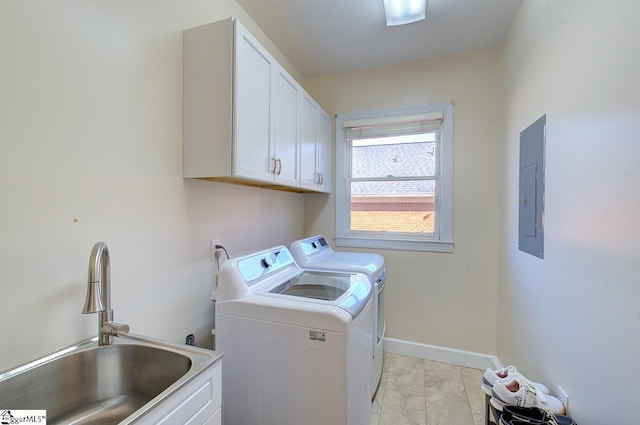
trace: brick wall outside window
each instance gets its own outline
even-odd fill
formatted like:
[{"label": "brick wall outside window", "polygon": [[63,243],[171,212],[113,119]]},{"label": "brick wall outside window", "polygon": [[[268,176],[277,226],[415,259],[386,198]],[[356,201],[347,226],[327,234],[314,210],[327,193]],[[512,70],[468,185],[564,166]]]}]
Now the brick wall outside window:
[{"label": "brick wall outside window", "polygon": [[373,231],[434,233],[435,217],[433,198],[428,200],[394,199],[383,200],[374,198],[367,199],[361,198],[353,198],[351,204],[351,230]]}]

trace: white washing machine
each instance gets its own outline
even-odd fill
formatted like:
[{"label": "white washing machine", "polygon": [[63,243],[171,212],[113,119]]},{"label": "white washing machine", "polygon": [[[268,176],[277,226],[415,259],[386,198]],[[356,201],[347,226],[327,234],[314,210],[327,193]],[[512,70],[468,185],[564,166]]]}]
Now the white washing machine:
[{"label": "white washing machine", "polygon": [[373,292],[370,278],[364,274],[303,270],[297,265],[288,249],[282,246],[226,261],[221,267],[216,297],[216,350],[224,353],[223,382],[223,425],[362,425],[370,422],[370,370],[367,360],[373,339]]},{"label": "white washing machine", "polygon": [[383,340],[385,333],[385,303],[384,282],[386,275],[386,269],[384,265],[384,257],[377,254],[334,251],[323,235],[317,235],[293,242],[290,247],[292,255],[299,266],[306,269],[358,272],[366,274],[372,279],[375,290],[374,309],[374,331],[373,350],[371,354],[371,366],[372,370],[371,377],[371,399],[375,396],[382,374],[383,348]]}]

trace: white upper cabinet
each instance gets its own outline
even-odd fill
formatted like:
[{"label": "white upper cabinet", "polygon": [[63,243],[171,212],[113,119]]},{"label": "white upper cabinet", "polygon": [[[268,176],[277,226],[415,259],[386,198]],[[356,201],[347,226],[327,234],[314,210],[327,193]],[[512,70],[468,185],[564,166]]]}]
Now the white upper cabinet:
[{"label": "white upper cabinet", "polygon": [[271,89],[275,71],[275,61],[242,26],[236,22],[235,85],[233,93],[235,120],[234,124],[235,138],[233,153],[232,175],[255,179],[267,182],[273,181],[274,175],[270,169],[271,144],[273,139],[272,130],[272,117],[273,102]]},{"label": "white upper cabinet", "polygon": [[[331,166],[331,120],[296,82],[236,19],[223,20],[184,31],[184,95],[183,118],[184,123],[183,166],[183,177],[227,182],[301,192],[312,191],[330,192],[329,186],[323,185],[320,173],[327,182]],[[326,136],[330,142],[321,149],[318,144],[324,134],[322,114],[329,126]],[[321,171],[319,159],[322,153],[328,158],[328,170]],[[305,110],[306,101],[314,105],[315,111]]]},{"label": "white upper cabinet", "polygon": [[277,183],[292,186],[299,186],[298,157],[298,98],[302,89],[285,70],[278,66],[276,77],[274,103],[273,109],[275,117],[275,133],[271,153],[272,169]]},{"label": "white upper cabinet", "polygon": [[319,183],[318,190],[326,193],[330,193],[331,189],[332,161],[332,128],[331,119],[327,113],[320,109],[317,118],[318,125],[316,142],[317,150],[317,168],[321,179]]},{"label": "white upper cabinet", "polygon": [[329,117],[307,93],[302,94],[300,112],[300,135],[300,167],[301,171],[300,178],[301,187],[311,190],[329,193],[331,188],[331,121]]},{"label": "white upper cabinet", "polygon": [[320,178],[317,172],[316,161],[316,132],[317,128],[316,117],[318,113],[318,108],[314,102],[304,95],[301,104],[301,135],[300,140],[301,156],[300,160],[301,174],[301,186],[308,189],[313,189],[317,188]]}]

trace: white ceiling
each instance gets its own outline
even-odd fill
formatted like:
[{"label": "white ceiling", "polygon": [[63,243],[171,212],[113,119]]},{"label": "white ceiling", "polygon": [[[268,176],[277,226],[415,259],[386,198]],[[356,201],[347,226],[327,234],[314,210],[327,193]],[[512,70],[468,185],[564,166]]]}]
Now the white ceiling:
[{"label": "white ceiling", "polygon": [[428,0],[426,20],[402,26],[386,27],[383,0],[236,0],[240,4],[288,59],[305,78],[331,73],[363,69],[442,56],[494,46],[501,44],[523,0]]}]

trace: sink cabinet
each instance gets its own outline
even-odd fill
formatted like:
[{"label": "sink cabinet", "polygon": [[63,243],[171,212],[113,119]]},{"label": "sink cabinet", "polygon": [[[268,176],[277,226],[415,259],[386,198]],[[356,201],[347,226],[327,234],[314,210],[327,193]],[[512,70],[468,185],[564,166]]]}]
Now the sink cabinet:
[{"label": "sink cabinet", "polygon": [[140,418],[139,423],[156,425],[185,424],[189,423],[196,424],[221,425],[222,397],[222,358],[216,362],[205,369],[182,388]]},{"label": "sink cabinet", "polygon": [[[317,191],[328,192],[330,185],[320,183],[319,162],[329,169],[324,176],[328,180],[331,162],[331,119],[305,91],[236,19],[229,19],[201,26],[184,31],[184,107],[183,177],[243,184],[298,192]],[[313,104],[317,114],[323,115],[325,129],[319,132],[328,142],[319,150],[314,136],[313,150],[307,141],[302,141],[302,132],[317,132],[318,124],[314,123],[314,129],[307,128],[302,115],[308,112],[303,106],[309,101]]]}]

